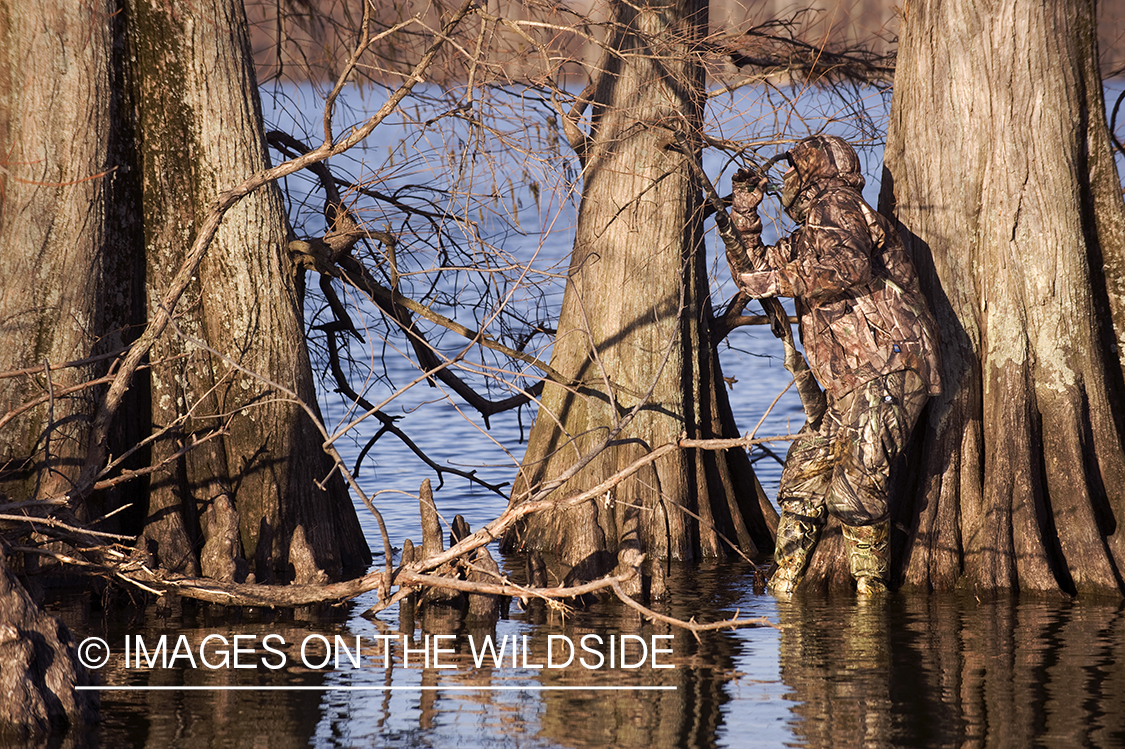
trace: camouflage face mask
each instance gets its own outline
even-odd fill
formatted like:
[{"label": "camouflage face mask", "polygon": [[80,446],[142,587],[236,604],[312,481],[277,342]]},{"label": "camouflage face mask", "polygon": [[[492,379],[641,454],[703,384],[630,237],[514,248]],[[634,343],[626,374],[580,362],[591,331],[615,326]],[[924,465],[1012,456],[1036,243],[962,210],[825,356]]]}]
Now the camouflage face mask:
[{"label": "camouflage face mask", "polygon": [[803,223],[808,206],[806,200],[801,200],[801,195],[804,190],[803,181],[795,167],[786,173],[781,196],[781,202],[788,215],[796,222]]},{"label": "camouflage face mask", "polygon": [[783,157],[788,166],[787,170],[783,176],[783,183],[781,195],[781,202],[783,207],[787,212],[793,206],[800,191],[801,183],[801,177],[797,170],[791,151],[786,151],[777,158]]},{"label": "camouflage face mask", "polygon": [[792,207],[800,190],[800,178],[795,168],[785,173],[781,198],[781,202],[784,208],[788,210]]}]

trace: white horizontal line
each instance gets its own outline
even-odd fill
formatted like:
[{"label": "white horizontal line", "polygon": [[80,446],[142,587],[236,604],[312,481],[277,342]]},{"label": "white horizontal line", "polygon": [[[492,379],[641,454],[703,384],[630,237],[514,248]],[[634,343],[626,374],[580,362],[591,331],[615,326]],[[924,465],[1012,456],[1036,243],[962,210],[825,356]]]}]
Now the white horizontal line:
[{"label": "white horizontal line", "polygon": [[189,686],[159,685],[150,686],[138,685],[127,686],[75,686],[76,690],[85,691],[288,691],[501,691],[674,691],[679,688],[675,686],[608,686],[604,685],[532,686],[501,685],[481,686],[412,686],[406,685],[368,686],[306,686],[302,685],[254,686],[233,685],[219,686],[205,686],[195,685]]}]

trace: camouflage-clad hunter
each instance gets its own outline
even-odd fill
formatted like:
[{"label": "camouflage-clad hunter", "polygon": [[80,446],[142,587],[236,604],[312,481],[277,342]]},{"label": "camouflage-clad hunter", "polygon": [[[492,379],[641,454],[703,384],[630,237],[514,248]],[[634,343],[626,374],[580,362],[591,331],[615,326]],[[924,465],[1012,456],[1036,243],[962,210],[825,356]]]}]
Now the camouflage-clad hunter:
[{"label": "camouflage-clad hunter", "polygon": [[747,249],[746,257],[728,249],[728,262],[738,286],[756,298],[794,296],[801,337],[812,372],[826,392],[827,411],[818,424],[809,424],[789,451],[782,475],[778,500],[781,507],[771,591],[782,596],[790,594],[801,578],[829,511],[843,522],[850,569],[861,596],[884,591],[887,585],[889,518],[886,486],[891,463],[900,452],[929,396],[940,392],[937,329],[918,284],[914,268],[895,229],[863,201],[858,158],[848,143],[834,136],[813,136],[798,143],[786,156],[791,168],[785,174],[781,204],[801,228],[773,246],[763,246],[757,208],[763,197],[761,180],[742,171],[734,179],[732,220]]}]

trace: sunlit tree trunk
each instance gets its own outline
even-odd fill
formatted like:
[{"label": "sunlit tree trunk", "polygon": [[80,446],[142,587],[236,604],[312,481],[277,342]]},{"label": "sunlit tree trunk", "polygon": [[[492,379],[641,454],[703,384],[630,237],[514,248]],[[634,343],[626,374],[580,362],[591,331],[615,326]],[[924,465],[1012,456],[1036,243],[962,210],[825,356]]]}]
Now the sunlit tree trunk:
[{"label": "sunlit tree trunk", "polygon": [[[2,179],[5,282],[0,300],[0,371],[80,359],[126,343],[162,298],[215,195],[269,164],[240,1],[132,1],[101,6],[8,2],[0,9],[9,37],[20,41],[5,70],[0,136],[7,160]],[[190,289],[177,307],[175,323],[151,351],[152,370],[133,385],[134,401],[118,411],[112,457],[150,430],[159,432],[146,457],[163,466],[148,482],[134,481],[122,496],[97,495],[73,511],[89,521],[129,500],[140,512],[116,516],[119,531],[143,534],[143,546],[167,569],[233,579],[254,571],[259,582],[276,579],[309,582],[366,565],[370,555],[345,488],[320,448],[323,440],[307,414],[266,381],[277,383],[317,409],[280,194],[272,187],[252,193],[229,212]],[[79,369],[2,381],[7,409],[48,390],[57,394],[11,423],[3,432],[4,492],[21,500],[61,495],[72,489],[88,447],[88,423],[102,390],[88,389],[64,399],[62,388],[105,372],[107,361]],[[209,436],[200,446],[176,457],[186,445]]]},{"label": "sunlit tree trunk", "polygon": [[1122,593],[1125,565],[1125,457],[1121,448],[1123,387],[1121,350],[1125,337],[1125,209],[1111,152],[1097,61],[1095,12],[1093,0],[995,2],[967,1],[910,3],[902,27],[880,208],[895,218],[919,269],[942,329],[945,392],[931,405],[915,453],[913,477],[903,496],[899,524],[910,532],[898,555],[906,585],[944,589],[963,581],[973,587]]},{"label": "sunlit tree trunk", "polygon": [[[556,492],[561,497],[593,488],[652,449],[681,437],[737,436],[710,335],[700,188],[684,153],[673,148],[677,131],[698,149],[704,108],[704,74],[693,46],[706,30],[706,3],[693,0],[650,0],[639,3],[613,2],[608,53],[596,72],[577,232],[551,365],[583,385],[570,389],[547,383],[512,500],[557,476],[600,440],[637,405],[644,403],[614,444]],[[773,546],[767,520],[772,514],[742,449],[722,453],[687,450],[664,456],[604,496],[568,510],[533,516],[516,540],[559,553],[566,564],[587,566],[590,574],[605,568],[623,543],[638,544],[650,556],[684,559],[725,554],[727,541],[750,553]]]},{"label": "sunlit tree trunk", "polygon": [[[0,248],[0,370],[64,363],[119,348],[131,317],[134,240],[117,231],[127,210],[117,202],[128,177],[116,181],[100,176],[121,153],[115,145],[109,124],[121,115],[121,100],[114,96],[112,38],[120,26],[106,1],[77,4],[64,1],[34,4],[0,3]],[[41,611],[9,569],[4,544],[0,549],[0,733],[25,737],[29,746],[59,721],[86,722],[94,718],[98,702],[93,693],[75,691],[75,685],[91,683],[89,675],[75,657],[74,642],[65,625]],[[0,379],[0,411],[4,411],[36,398],[41,405],[0,427],[0,503],[67,492],[82,463],[96,391],[74,388],[104,372],[106,363],[94,363],[52,371],[48,366],[33,376]],[[139,434],[139,421],[123,418],[117,436]],[[116,289],[106,281],[115,276],[124,282]]]},{"label": "sunlit tree trunk", "polygon": [[128,117],[122,95],[122,71],[112,45],[123,26],[108,2],[88,4],[3,2],[0,7],[4,62],[0,65],[0,215],[0,270],[0,371],[51,364],[32,378],[11,377],[0,380],[0,407],[5,413],[35,397],[42,404],[0,427],[0,490],[14,497],[59,495],[71,489],[82,461],[96,390],[74,388],[105,373],[105,361],[64,369],[60,365],[120,349],[128,336],[128,326],[139,321],[134,311],[139,293],[140,238],[133,229],[136,177],[128,168],[112,170],[129,158],[122,145]]},{"label": "sunlit tree trunk", "polygon": [[[151,377],[153,425],[160,428],[193,411],[183,427],[153,450],[167,455],[190,435],[206,432],[230,418],[229,435],[188,454],[178,467],[178,480],[153,484],[146,532],[175,555],[161,554],[173,567],[191,545],[203,545],[203,572],[223,576],[238,574],[219,550],[240,547],[262,582],[278,575],[311,581],[321,569],[338,575],[341,565],[363,565],[366,550],[340,478],[334,475],[322,491],[316,483],[329,478],[330,467],[318,445],[322,440],[305,413],[270,388],[178,336],[166,336],[154,351],[154,358],[184,357],[153,369]],[[216,194],[268,164],[241,3],[219,0],[201,6],[132,0],[127,4],[139,120],[149,306],[155,304],[181,263],[197,224]],[[291,263],[286,250],[287,225],[279,190],[271,185],[242,200],[227,216],[184,302],[178,326],[187,336],[205,342],[243,368],[281,384],[315,407],[315,397]],[[198,523],[200,537],[193,538],[192,527]]]}]

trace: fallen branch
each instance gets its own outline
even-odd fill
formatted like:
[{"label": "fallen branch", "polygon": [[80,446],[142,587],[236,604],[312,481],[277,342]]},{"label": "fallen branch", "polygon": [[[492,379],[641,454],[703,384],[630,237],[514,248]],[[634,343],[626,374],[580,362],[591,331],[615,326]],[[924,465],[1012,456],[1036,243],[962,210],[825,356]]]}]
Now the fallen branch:
[{"label": "fallen branch", "polygon": [[[113,547],[105,546],[81,550],[88,560],[46,552],[62,562],[111,577],[157,595],[169,594],[229,606],[284,608],[326,603],[336,606],[367,592],[378,591],[381,600],[365,614],[371,616],[406,598],[418,588],[439,589],[471,594],[557,601],[611,589],[625,603],[650,618],[695,632],[743,627],[772,626],[766,619],[732,619],[705,624],[679,620],[648,609],[627,594],[624,587],[640,574],[641,555],[626,569],[590,582],[568,586],[520,586],[497,576],[495,582],[431,573],[455,562],[461,565],[468,554],[498,538],[508,527],[527,515],[545,509],[580,504],[605,491],[662,456],[679,449],[721,450],[794,439],[793,435],[753,438],[697,440],[684,438],[660,446],[589,491],[555,500],[547,497],[614,440],[612,435],[553,481],[541,487],[526,501],[511,507],[476,533],[466,533],[446,550],[392,569],[386,530],[382,529],[388,554],[386,567],[351,580],[328,584],[278,586],[228,582],[207,578],[186,576],[150,568]],[[52,518],[0,515],[0,519],[40,524],[69,533],[81,533],[104,538],[126,538],[103,533],[74,528]]]},{"label": "fallen branch", "polygon": [[[128,563],[118,566],[103,565],[102,569],[127,582],[142,585],[164,594],[169,593],[187,598],[226,605],[274,608],[305,606],[320,603],[340,604],[365,593],[378,590],[385,584],[385,571],[375,571],[349,581],[326,584],[276,586],[227,582],[206,578],[185,576],[154,570],[141,566],[130,569]],[[472,582],[455,578],[415,572],[409,569],[395,571],[395,581],[401,589],[417,587],[439,588],[470,593],[553,599],[577,597],[608,588],[632,578],[636,571],[632,570],[579,585],[531,588],[508,584]],[[383,610],[396,600],[389,598],[374,608],[374,612]]]},{"label": "fallen branch", "polygon": [[626,605],[638,611],[649,620],[662,622],[691,631],[698,638],[698,633],[702,632],[751,627],[777,627],[765,617],[759,617],[751,619],[739,619],[736,612],[735,616],[729,619],[703,624],[695,622],[694,619],[686,621],[658,613],[642,605],[626,593],[622,588],[620,582],[613,580],[610,585],[617,597]]},{"label": "fallen branch", "polygon": [[0,514],[0,520],[15,523],[21,523],[36,526],[40,525],[63,531],[72,536],[81,538],[89,537],[130,541],[134,540],[134,536],[129,536],[98,531],[74,526],[51,517],[46,517],[26,515],[5,514]]}]

